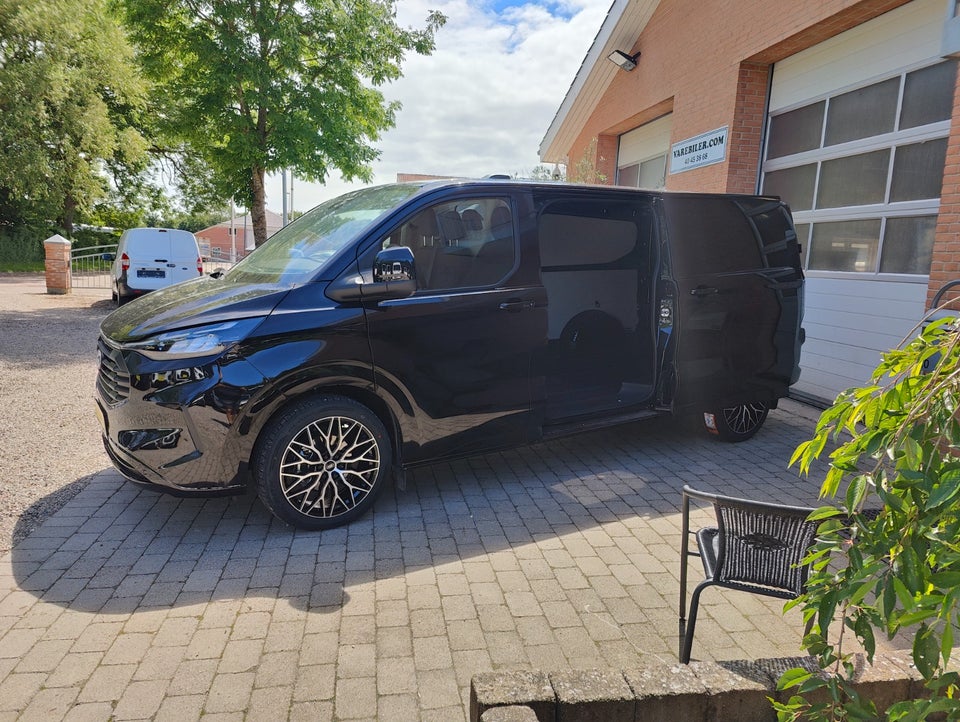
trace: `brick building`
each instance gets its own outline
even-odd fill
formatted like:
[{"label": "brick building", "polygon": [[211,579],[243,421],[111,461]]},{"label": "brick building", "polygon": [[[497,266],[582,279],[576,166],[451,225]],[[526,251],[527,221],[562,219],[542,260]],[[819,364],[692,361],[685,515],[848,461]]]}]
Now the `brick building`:
[{"label": "brick building", "polygon": [[895,345],[913,329],[941,284],[960,277],[960,101],[954,56],[960,55],[960,23],[955,0],[810,0],[742,0],[706,4],[697,0],[615,0],[539,148],[543,162],[593,167],[608,183],[675,190],[773,193],[784,197],[794,210],[808,279],[801,381],[794,387],[800,395],[831,400],[841,389],[866,381],[882,351]]},{"label": "brick building", "polygon": [[[195,233],[203,256],[208,259],[229,261],[242,259],[248,252],[254,248],[254,233],[252,223],[249,214],[234,217],[232,224],[229,220],[201,230]],[[265,213],[267,221],[267,237],[273,236],[282,226],[282,219],[280,215],[267,209]]]}]

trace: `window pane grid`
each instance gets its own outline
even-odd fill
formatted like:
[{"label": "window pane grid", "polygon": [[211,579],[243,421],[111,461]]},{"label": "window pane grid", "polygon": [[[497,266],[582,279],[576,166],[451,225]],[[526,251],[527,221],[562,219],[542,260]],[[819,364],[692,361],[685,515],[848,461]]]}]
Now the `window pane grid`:
[{"label": "window pane grid", "polygon": [[[770,119],[761,191],[780,195],[793,209],[797,223],[806,225],[810,233],[805,255],[811,270],[922,275],[929,273],[930,253],[943,176],[944,158],[950,121],[956,63],[949,61],[913,70],[795,108]],[[813,147],[812,137],[819,134],[819,147]],[[789,129],[792,138],[777,137]]]}]

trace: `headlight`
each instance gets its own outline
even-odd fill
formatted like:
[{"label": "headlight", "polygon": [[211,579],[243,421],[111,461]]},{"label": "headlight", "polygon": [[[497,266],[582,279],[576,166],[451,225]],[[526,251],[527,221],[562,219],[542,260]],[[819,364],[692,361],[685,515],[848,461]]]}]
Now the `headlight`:
[{"label": "headlight", "polygon": [[168,332],[139,341],[124,344],[125,349],[134,350],[154,360],[166,360],[176,358],[188,358],[215,355],[223,352],[233,344],[246,338],[263,319],[259,318],[250,318]]}]

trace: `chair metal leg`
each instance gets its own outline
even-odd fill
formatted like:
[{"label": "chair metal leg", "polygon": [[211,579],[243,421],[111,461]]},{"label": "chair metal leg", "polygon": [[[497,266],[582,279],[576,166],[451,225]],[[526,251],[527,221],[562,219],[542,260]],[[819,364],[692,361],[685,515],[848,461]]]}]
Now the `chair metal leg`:
[{"label": "chair metal leg", "polygon": [[689,551],[689,498],[684,492],[682,506],[681,550],[680,555],[680,584],[679,617],[682,628],[686,616],[686,600],[688,567],[690,554]]},{"label": "chair metal leg", "polygon": [[698,584],[691,596],[690,609],[686,622],[682,642],[683,646],[681,651],[680,658],[681,663],[688,664],[690,660],[694,633],[697,619],[700,596],[704,588],[714,585],[712,581],[708,580]]}]

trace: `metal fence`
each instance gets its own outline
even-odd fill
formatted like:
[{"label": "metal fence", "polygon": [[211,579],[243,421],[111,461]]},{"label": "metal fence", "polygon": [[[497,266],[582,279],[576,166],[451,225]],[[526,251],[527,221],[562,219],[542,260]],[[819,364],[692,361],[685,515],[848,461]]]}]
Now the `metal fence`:
[{"label": "metal fence", "polygon": [[109,244],[91,247],[71,249],[71,272],[73,288],[92,288],[109,290],[111,285],[109,273],[112,261],[103,259],[104,254],[115,254],[118,244]]},{"label": "metal fence", "polygon": [[209,275],[217,271],[225,271],[230,269],[235,264],[227,260],[204,260],[203,265],[204,273]]}]

